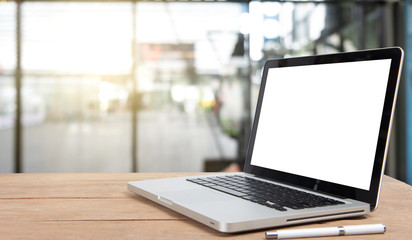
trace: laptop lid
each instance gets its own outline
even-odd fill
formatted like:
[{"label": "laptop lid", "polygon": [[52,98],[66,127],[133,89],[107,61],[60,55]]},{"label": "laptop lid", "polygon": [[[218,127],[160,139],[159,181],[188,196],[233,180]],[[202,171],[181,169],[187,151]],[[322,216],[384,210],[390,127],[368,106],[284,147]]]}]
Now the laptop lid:
[{"label": "laptop lid", "polygon": [[334,195],[353,199],[369,203],[372,211],[376,208],[379,197],[380,186],[387,154],[392,119],[397,96],[398,84],[404,51],[400,48],[385,48],[372,50],[295,58],[271,60],[267,61],[263,69],[262,80],[245,164],[244,172],[268,179],[282,182]]}]

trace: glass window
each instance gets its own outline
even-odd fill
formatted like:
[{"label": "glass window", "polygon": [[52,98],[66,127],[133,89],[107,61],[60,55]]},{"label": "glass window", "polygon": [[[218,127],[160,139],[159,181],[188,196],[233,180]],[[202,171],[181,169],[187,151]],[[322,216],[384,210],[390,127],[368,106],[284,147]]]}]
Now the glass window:
[{"label": "glass window", "polygon": [[128,102],[130,93],[132,57],[131,53],[132,29],[132,3],[125,3],[38,2],[25,2],[22,7],[23,19],[23,43],[22,61],[24,77],[22,90],[24,135],[23,154],[24,158],[23,165],[25,172],[126,172],[131,170],[131,116]]},{"label": "glass window", "polygon": [[16,93],[14,81],[14,71],[16,64],[16,4],[13,2],[0,2],[0,173],[5,173],[14,171],[14,130],[16,114],[16,107],[15,103]]},{"label": "glass window", "polygon": [[[236,116],[217,118],[216,97],[222,81],[221,72],[235,70],[232,60],[233,49],[238,40],[239,16],[245,9],[245,5],[237,3],[137,3],[135,9],[132,3],[27,2],[23,3],[23,106],[24,172],[122,172],[131,170],[132,161],[138,161],[138,171],[205,171],[205,161],[236,158],[237,140],[221,132],[220,122],[230,121],[240,123],[242,103],[235,103],[238,112]],[[137,144],[133,146],[132,98],[133,94],[133,80],[137,83],[138,109],[136,134]],[[239,78],[233,77],[228,99],[233,96],[241,99],[242,90]],[[136,46],[132,46],[134,31],[136,35]],[[137,151],[137,159],[132,158],[132,151]],[[134,57],[138,68],[132,69]]]},{"label": "glass window", "polygon": [[[138,124],[138,167],[140,171],[198,171],[211,170],[206,165],[233,160],[237,160],[237,140],[222,132],[222,123],[229,122],[239,124],[242,116],[242,88],[240,82],[246,80],[235,76],[238,64],[233,61],[232,53],[238,40],[239,24],[239,17],[246,9],[246,5],[237,3],[180,3],[176,2],[160,3],[137,3],[137,40],[139,53],[137,75],[137,85],[140,101]],[[229,100],[222,106],[216,103],[223,98],[221,91],[229,84],[232,91],[227,91],[225,96]],[[231,83],[226,82],[227,78]]]}]

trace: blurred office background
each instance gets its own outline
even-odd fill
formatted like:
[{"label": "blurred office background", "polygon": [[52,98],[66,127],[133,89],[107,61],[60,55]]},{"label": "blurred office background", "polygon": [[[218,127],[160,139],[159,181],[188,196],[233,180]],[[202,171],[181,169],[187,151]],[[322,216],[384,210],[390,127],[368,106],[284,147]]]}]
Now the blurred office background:
[{"label": "blurred office background", "polygon": [[412,60],[408,54],[412,46],[412,3],[406,0],[366,1],[359,0],[327,1],[201,1],[132,1],[124,0],[101,1],[97,0],[77,1],[51,0],[47,1],[25,0],[0,0],[0,172],[154,172],[177,171],[184,172],[238,170],[242,166],[260,82],[260,71],[266,59],[330,53],[400,45],[407,51],[387,165],[386,173],[401,180],[412,182],[412,153],[408,152],[412,135],[411,102]]}]

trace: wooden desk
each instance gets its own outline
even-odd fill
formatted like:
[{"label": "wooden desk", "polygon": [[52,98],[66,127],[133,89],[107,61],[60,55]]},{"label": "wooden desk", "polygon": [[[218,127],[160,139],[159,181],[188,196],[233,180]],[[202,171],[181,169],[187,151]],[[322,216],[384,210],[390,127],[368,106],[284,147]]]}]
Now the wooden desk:
[{"label": "wooden desk", "polygon": [[[264,239],[264,230],[247,233],[231,235],[220,233],[130,192],[126,189],[126,183],[130,181],[166,177],[184,176],[195,174],[175,173],[137,173],[115,174],[0,174],[0,239],[114,239],[118,240],[127,239],[220,239]],[[343,240],[356,239],[412,239],[412,187],[389,177],[385,177],[381,197],[380,205],[376,211],[364,217],[352,219],[340,220],[289,227],[294,228],[321,227],[357,224],[384,223],[387,227],[387,233],[378,235],[334,237],[326,238]]]}]

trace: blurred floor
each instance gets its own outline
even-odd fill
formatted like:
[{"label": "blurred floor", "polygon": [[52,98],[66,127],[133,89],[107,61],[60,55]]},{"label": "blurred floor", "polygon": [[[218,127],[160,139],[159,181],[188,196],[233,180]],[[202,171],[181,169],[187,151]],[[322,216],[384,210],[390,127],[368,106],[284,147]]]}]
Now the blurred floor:
[{"label": "blurred floor", "polygon": [[[24,128],[23,159],[23,166],[24,172],[131,172],[131,116],[127,113],[110,115],[96,122],[44,123]],[[204,171],[204,159],[234,158],[237,151],[236,141],[223,134],[211,113],[202,111],[189,114],[173,109],[145,110],[139,112],[138,119],[138,169],[142,172],[193,172]],[[13,172],[13,149],[13,129],[8,129],[0,131],[0,138],[1,148],[8,151],[0,151],[0,172]]]},{"label": "blurred floor", "polygon": [[139,163],[139,169],[146,172],[169,171],[203,171],[204,159],[211,159],[234,158],[237,151],[237,145],[235,140],[230,138],[222,133],[211,113],[205,112],[199,112],[188,114],[174,110],[160,112],[148,111],[139,112],[139,149],[138,153]]}]

